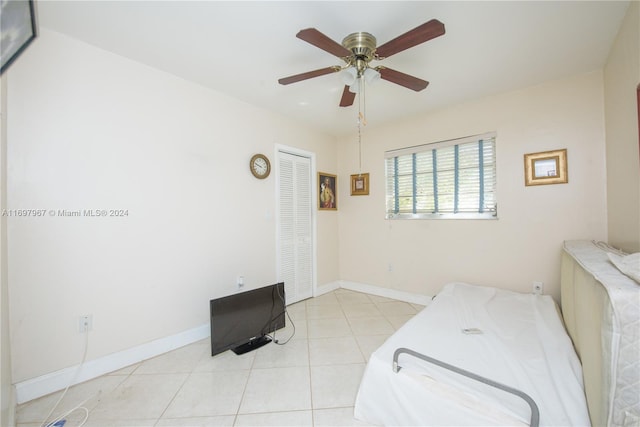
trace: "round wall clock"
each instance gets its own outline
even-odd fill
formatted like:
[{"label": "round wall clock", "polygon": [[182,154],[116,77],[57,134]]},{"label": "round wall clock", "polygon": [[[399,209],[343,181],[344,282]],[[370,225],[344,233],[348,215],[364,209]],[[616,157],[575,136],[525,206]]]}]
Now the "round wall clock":
[{"label": "round wall clock", "polygon": [[250,169],[252,173],[255,177],[259,179],[263,179],[269,176],[270,172],[270,164],[269,160],[265,155],[261,154],[255,154],[250,161]]}]

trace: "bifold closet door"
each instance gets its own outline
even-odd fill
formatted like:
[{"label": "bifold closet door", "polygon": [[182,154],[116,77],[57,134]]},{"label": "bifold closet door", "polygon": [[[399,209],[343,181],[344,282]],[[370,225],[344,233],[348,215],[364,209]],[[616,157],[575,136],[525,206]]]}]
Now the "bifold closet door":
[{"label": "bifold closet door", "polygon": [[279,281],[285,281],[286,303],[290,304],[311,297],[313,293],[313,276],[312,223],[311,158],[284,152],[278,152],[279,187],[278,241]]}]

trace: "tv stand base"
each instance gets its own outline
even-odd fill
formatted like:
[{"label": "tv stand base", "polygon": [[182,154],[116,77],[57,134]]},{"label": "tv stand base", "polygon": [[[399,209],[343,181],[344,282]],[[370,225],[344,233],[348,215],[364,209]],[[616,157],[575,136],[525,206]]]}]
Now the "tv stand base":
[{"label": "tv stand base", "polygon": [[261,336],[251,340],[248,342],[231,349],[236,355],[240,355],[257,349],[267,344],[272,341],[269,337],[265,336]]}]

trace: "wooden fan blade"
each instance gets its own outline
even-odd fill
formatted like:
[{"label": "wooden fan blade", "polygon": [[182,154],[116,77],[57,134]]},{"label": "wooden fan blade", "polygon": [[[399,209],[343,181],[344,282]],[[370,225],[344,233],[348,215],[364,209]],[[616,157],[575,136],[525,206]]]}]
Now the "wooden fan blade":
[{"label": "wooden fan blade", "polygon": [[428,86],[429,82],[406,74],[395,70],[384,67],[385,68],[381,67],[378,71],[380,72],[382,80],[383,79],[402,86],[413,90],[417,92],[423,90]]},{"label": "wooden fan blade", "polygon": [[308,28],[299,31],[296,36],[300,39],[305,41],[331,54],[341,58],[350,56],[351,52],[338,43],[314,28]]},{"label": "wooden fan blade", "polygon": [[433,19],[407,32],[380,46],[376,50],[376,54],[381,58],[385,58],[422,43],[445,34],[445,28],[443,23],[435,19]]},{"label": "wooden fan blade", "polygon": [[340,70],[340,67],[335,66],[329,67],[299,74],[279,79],[278,82],[283,85],[287,85],[293,83],[320,76],[332,73]]},{"label": "wooden fan blade", "polygon": [[356,93],[350,92],[349,87],[348,85],[345,85],[342,96],[340,102],[340,107],[347,107],[353,105]]}]

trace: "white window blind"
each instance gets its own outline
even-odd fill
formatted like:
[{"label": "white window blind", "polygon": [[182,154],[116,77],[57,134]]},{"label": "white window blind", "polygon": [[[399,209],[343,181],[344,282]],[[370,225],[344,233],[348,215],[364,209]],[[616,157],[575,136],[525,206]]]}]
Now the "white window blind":
[{"label": "white window blind", "polygon": [[496,184],[495,133],[486,134],[385,152],[386,170],[386,210],[387,218],[478,218],[495,219],[497,215],[496,192]]}]

